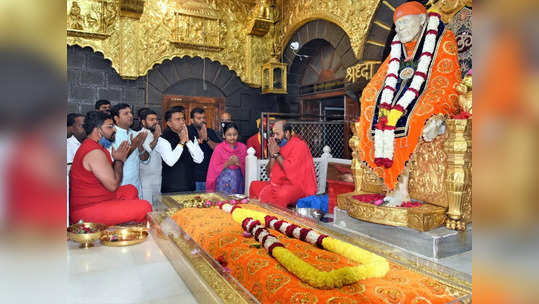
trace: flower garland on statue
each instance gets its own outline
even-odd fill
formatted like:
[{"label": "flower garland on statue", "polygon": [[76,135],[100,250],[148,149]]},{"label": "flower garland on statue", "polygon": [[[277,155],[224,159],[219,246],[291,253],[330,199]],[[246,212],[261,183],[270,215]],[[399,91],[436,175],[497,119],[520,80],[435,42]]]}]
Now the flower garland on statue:
[{"label": "flower garland on statue", "polygon": [[[379,117],[378,122],[375,127],[374,140],[374,144],[375,164],[389,168],[393,165],[394,150],[395,130],[397,122],[405,112],[406,108],[419,97],[419,92],[426,79],[433,55],[439,33],[438,29],[440,22],[440,15],[435,13],[429,13],[426,35],[416,71],[414,72],[413,68],[408,66],[402,69],[400,73],[402,51],[404,47],[396,34],[391,44],[390,59],[379,106]],[[405,79],[412,78],[411,84],[399,99],[396,104],[392,105],[398,81],[398,78]]]},{"label": "flower garland on statue", "polygon": [[[316,288],[328,289],[341,287],[365,279],[373,277],[383,277],[389,269],[389,264],[386,259],[350,244],[332,238],[326,235],[322,235],[310,229],[302,228],[298,226],[254,210],[243,209],[239,205],[221,204],[217,206],[224,211],[231,214],[234,220],[242,224],[242,228],[253,236],[268,252],[274,258],[289,271],[295,275],[304,282]],[[266,227],[274,229],[288,235],[338,254],[362,264],[357,266],[345,267],[328,272],[320,271],[311,265],[300,259],[280,243],[277,238],[268,231]]]}]

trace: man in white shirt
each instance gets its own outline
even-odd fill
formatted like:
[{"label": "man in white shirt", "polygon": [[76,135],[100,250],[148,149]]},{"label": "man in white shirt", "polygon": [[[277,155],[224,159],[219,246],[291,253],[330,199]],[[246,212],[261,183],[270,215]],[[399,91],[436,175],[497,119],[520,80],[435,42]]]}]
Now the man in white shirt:
[{"label": "man in white shirt", "polygon": [[[138,114],[142,127],[141,132],[147,132],[147,136],[145,142],[143,143],[143,147],[150,155],[149,161],[140,163],[140,175],[143,192],[143,199],[153,203],[153,195],[160,193],[162,174],[162,159],[160,153],[154,148],[156,147],[161,135],[161,128],[158,121],[158,117],[156,112],[148,108],[140,108]],[[180,152],[178,148],[175,153],[177,154],[177,160],[180,156]]]},{"label": "man in white shirt", "polygon": [[125,141],[138,148],[130,154],[126,160],[123,167],[123,177],[121,185],[125,185],[129,184],[133,185],[137,188],[139,197],[141,200],[143,193],[140,178],[140,161],[147,161],[149,157],[149,153],[145,151],[142,145],[147,135],[147,132],[138,132],[131,129],[130,128],[133,123],[133,117],[130,106],[124,103],[120,103],[113,106],[111,110],[116,127],[116,132],[114,142],[113,141],[112,146],[116,151],[122,142]]},{"label": "man in white shirt", "polygon": [[86,133],[83,127],[84,121],[85,116],[79,113],[71,113],[67,115],[67,124],[68,132],[72,135],[66,140],[67,150],[67,163],[69,166],[72,162],[77,150],[86,137]]}]

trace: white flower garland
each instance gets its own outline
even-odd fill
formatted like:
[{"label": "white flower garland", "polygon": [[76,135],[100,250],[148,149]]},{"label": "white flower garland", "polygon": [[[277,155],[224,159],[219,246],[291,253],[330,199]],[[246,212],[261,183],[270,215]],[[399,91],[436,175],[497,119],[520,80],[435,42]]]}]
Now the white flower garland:
[{"label": "white flower garland", "polygon": [[[428,70],[432,60],[437,38],[442,33],[438,33],[440,18],[438,14],[430,13],[421,55],[418,63],[417,70],[414,74],[410,86],[397,102],[395,105],[392,105],[398,79],[402,51],[404,47],[396,34],[391,44],[390,58],[380,102],[379,108],[389,111],[393,109],[403,112],[415,100],[419,97],[419,90],[425,81]],[[374,152],[375,162],[380,166],[384,165],[387,168],[391,167],[394,154],[394,141],[395,139],[394,126],[391,126],[387,129],[383,128],[379,129],[378,125],[375,129],[374,140]],[[387,117],[379,117],[378,121],[383,119],[387,120]]]}]

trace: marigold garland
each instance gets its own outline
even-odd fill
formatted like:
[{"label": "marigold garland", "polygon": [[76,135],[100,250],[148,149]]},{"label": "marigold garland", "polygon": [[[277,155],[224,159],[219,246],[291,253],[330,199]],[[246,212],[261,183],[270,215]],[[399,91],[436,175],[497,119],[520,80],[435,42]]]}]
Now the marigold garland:
[{"label": "marigold garland", "polygon": [[[389,264],[386,259],[355,246],[327,236],[319,234],[311,229],[302,228],[258,211],[245,209],[237,205],[223,204],[218,207],[231,214],[234,220],[242,224],[242,228],[251,234],[278,262],[304,282],[316,288],[327,289],[338,288],[365,279],[373,277],[383,277],[389,269]],[[299,258],[280,243],[276,237],[270,234],[266,227],[270,227],[292,237],[302,240],[360,263],[361,265],[350,267],[344,267],[327,272],[321,271]]]}]

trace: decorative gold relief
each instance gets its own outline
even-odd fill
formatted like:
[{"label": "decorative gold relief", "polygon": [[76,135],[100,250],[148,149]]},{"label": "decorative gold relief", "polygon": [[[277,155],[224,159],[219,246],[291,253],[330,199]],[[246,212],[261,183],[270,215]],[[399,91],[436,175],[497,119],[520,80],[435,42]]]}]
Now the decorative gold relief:
[{"label": "decorative gold relief", "polygon": [[316,19],[323,19],[336,24],[344,30],[350,39],[351,45],[356,58],[361,58],[366,37],[370,22],[380,1],[378,0],[355,1],[343,0],[306,0],[302,1],[288,0],[282,0],[277,3],[282,5],[282,24],[283,30],[280,34],[278,40],[281,46],[284,46],[290,39],[296,30],[306,23]]},{"label": "decorative gold relief", "polygon": [[128,17],[138,19],[142,15],[144,7],[145,0],[120,0],[120,16]]},{"label": "decorative gold relief", "polygon": [[270,29],[274,22],[274,16],[273,9],[274,7],[271,0],[261,0],[257,6],[254,11],[252,19],[248,26],[249,34],[259,36],[263,36],[268,33]]},{"label": "decorative gold relief", "polygon": [[253,18],[250,24],[249,29],[249,34],[259,36],[263,36],[267,33],[268,33],[270,29],[273,22],[270,20],[259,18]]},{"label": "decorative gold relief", "polygon": [[354,122],[351,124],[353,135],[349,141],[349,145],[352,151],[352,160],[351,167],[355,188],[355,192],[361,191],[361,185],[363,177],[363,168],[361,164],[361,160],[359,158],[357,151],[359,145],[360,123],[358,122]]},{"label": "decorative gold relief", "polygon": [[440,14],[441,18],[444,23],[449,23],[455,14],[461,9],[465,6],[472,6],[472,0],[431,0],[425,5],[430,8],[427,10],[436,12]]},{"label": "decorative gold relief", "polygon": [[448,203],[446,190],[444,185],[446,170],[447,155],[443,149],[444,143],[447,138],[447,131],[444,134],[437,137],[431,142],[426,142],[421,139],[416,149],[409,162],[410,175],[408,184],[410,197],[414,199],[434,204],[443,207],[447,207]]},{"label": "decorative gold relief", "polygon": [[217,16],[216,11],[210,10],[206,11],[206,14],[189,15],[182,11],[174,12],[174,26],[171,32],[171,36],[170,41],[180,46],[181,47],[212,51],[219,51],[223,49],[220,44],[220,20]]},{"label": "decorative gold relief", "polygon": [[463,78],[463,80],[458,84],[457,89],[458,94],[459,92],[458,103],[461,110],[462,111],[467,112],[471,114],[472,114],[472,108],[473,104],[472,99],[472,75],[468,75]]},{"label": "decorative gold relief", "polygon": [[[194,56],[204,57],[222,64],[235,71],[241,80],[253,86],[261,86],[261,67],[271,56],[273,43],[272,34],[262,37],[248,36],[247,25],[257,2],[248,0],[235,1],[215,0],[146,0],[139,19],[120,17],[120,0],[67,0],[68,45],[78,45],[82,47],[90,47],[95,51],[103,53],[104,57],[112,62],[112,66],[123,78],[134,78],[145,75],[154,65],[175,57]],[[91,9],[90,17],[99,13],[100,18],[91,17],[101,22],[99,26],[89,27],[85,17]],[[78,3],[72,13],[72,2]]]},{"label": "decorative gold relief", "polygon": [[67,1],[67,32],[69,36],[85,37],[95,39],[104,39],[110,36],[111,32],[113,29],[113,24],[117,18],[118,12],[118,6],[116,2],[109,0],[85,0],[81,1]]}]

